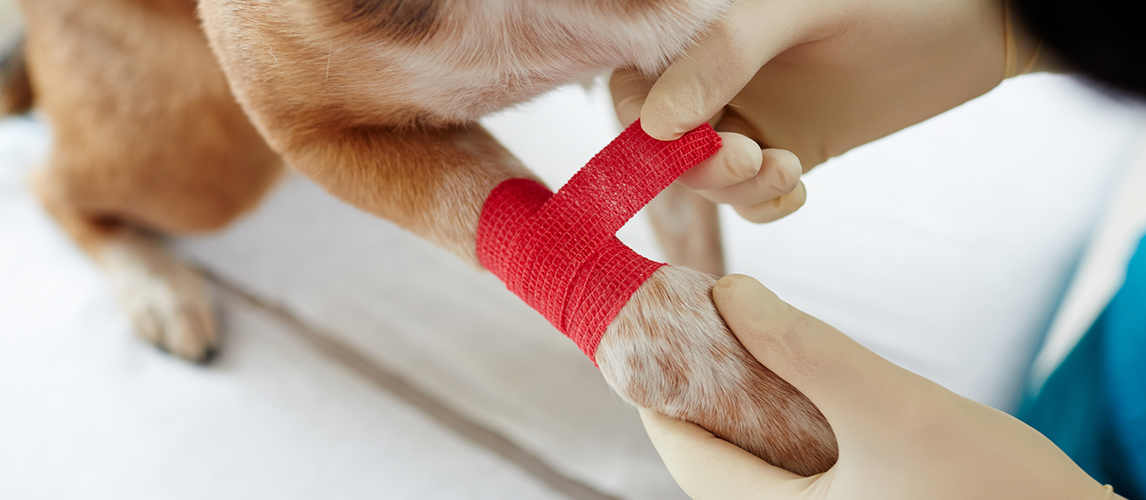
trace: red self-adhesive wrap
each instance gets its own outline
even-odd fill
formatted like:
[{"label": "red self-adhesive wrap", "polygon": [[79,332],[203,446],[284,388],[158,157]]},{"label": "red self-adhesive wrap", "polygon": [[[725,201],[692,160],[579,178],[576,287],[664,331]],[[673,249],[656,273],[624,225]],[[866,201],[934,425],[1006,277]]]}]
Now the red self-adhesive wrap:
[{"label": "red self-adhesive wrap", "polygon": [[480,262],[503,281],[508,288],[536,310],[578,345],[592,359],[604,330],[642,283],[663,264],[644,258],[616,239],[615,234],[632,216],[683,173],[718,151],[721,139],[707,124],[673,141],[657,141],[643,132],[638,121],[613,140],[555,194],[531,179],[510,179],[499,184],[486,199],[477,229],[477,252]]}]

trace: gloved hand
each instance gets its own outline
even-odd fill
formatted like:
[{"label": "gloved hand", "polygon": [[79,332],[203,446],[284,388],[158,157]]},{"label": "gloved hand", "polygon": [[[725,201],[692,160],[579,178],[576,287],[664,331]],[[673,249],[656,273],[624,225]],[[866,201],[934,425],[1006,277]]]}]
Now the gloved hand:
[{"label": "gloved hand", "polygon": [[627,125],[640,116],[644,130],[656,139],[671,140],[709,120],[725,135],[724,151],[680,180],[715,202],[731,204],[749,221],[766,222],[789,214],[804,203],[805,193],[798,176],[831,157],[944,112],[995,87],[1006,75],[1032,69],[1039,47],[1005,11],[1002,0],[740,0],[656,80],[629,69],[615,70],[611,83],[617,115]]},{"label": "gloved hand", "polygon": [[802,477],[777,468],[694,425],[642,409],[641,416],[652,441],[677,482],[693,499],[853,499],[910,500],[979,499],[1099,500],[1116,496],[1088,476],[1044,436],[1007,414],[955,394],[876,355],[832,327],[789,306],[755,280],[731,274],[716,283],[713,293],[716,306],[744,346],[762,363],[807,395],[825,414],[839,441],[839,460],[830,470],[817,476]]}]

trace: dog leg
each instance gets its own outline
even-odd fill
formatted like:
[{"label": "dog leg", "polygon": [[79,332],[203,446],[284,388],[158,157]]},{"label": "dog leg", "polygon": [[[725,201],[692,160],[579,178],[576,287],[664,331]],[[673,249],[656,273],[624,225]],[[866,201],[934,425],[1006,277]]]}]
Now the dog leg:
[{"label": "dog leg", "polygon": [[[717,278],[682,267],[663,267],[640,288],[606,330],[595,357],[610,385],[629,401],[680,418],[692,421],[774,463],[807,476],[828,469],[838,454],[830,425],[810,401],[751,357],[727,329],[711,302],[711,288]],[[342,199],[389,219],[476,264],[475,243],[476,222],[489,191],[504,179],[530,175],[478,125],[454,129],[384,134],[379,131],[337,134],[338,140],[326,146],[312,146],[287,157],[299,168]]]},{"label": "dog leg", "polygon": [[96,263],[107,278],[120,307],[129,319],[136,333],[154,345],[188,360],[204,362],[210,359],[218,345],[218,340],[210,293],[203,278],[193,269],[170,254],[156,237],[118,222],[104,221],[84,215],[72,208],[56,186],[41,171],[34,185],[43,205],[62,227]]},{"label": "dog leg", "polygon": [[207,285],[196,271],[169,253],[156,234],[196,233],[220,228],[255,205],[281,173],[281,161],[265,144],[236,103],[202,33],[191,0],[27,0],[22,2],[27,26],[26,65],[35,87],[36,103],[52,126],[55,141],[47,164],[37,175],[35,190],[46,209],[99,266],[108,279],[122,309],[143,338],[179,356],[198,362],[207,359],[219,343]]},{"label": "dog leg", "polygon": [[705,273],[720,276],[726,273],[721,237],[719,215],[716,204],[678,183],[673,183],[645,207],[655,234],[668,263],[688,267]]}]

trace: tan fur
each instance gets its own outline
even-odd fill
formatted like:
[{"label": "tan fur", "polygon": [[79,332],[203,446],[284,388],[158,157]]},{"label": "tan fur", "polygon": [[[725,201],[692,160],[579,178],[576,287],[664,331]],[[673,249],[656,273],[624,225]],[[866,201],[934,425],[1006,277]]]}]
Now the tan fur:
[{"label": "tan fur", "polygon": [[[201,0],[198,7],[206,35],[235,97],[268,145],[290,165],[345,201],[394,222],[477,265],[474,234],[481,207],[491,189],[505,179],[532,175],[477,123],[475,119],[562,85],[626,64],[652,72],[680,53],[697,33],[728,6],[731,0]],[[185,0],[24,0],[29,16],[29,50],[33,79],[59,137],[46,178],[46,200],[79,215],[93,248],[106,248],[115,232],[91,232],[101,221],[128,222],[172,233],[220,226],[253,204],[275,175],[277,162],[237,112],[214,60],[203,49]],[[753,360],[724,327],[708,296],[714,278],[680,268],[664,268],[640,289],[606,333],[596,356],[609,382],[628,400],[694,421],[776,463],[803,473],[823,471],[834,459],[835,443],[825,421],[808,401]]]}]

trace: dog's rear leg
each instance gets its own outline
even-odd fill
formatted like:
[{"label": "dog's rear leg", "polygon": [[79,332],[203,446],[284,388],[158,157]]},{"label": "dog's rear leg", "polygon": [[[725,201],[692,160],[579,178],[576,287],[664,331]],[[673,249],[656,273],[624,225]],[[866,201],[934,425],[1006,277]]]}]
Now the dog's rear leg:
[{"label": "dog's rear leg", "polygon": [[141,336],[178,356],[197,361],[205,360],[219,343],[209,293],[201,275],[167,251],[157,236],[205,232],[220,228],[254,206],[280,175],[282,165],[239,108],[200,28],[193,0],[118,0],[91,2],[68,0],[22,0],[27,29],[23,63],[34,87],[36,104],[51,125],[54,140],[48,164],[37,175],[36,190],[44,206],[104,272],[124,312]]},{"label": "dog's rear leg", "polygon": [[157,236],[113,220],[102,220],[85,214],[71,205],[56,183],[48,179],[45,172],[40,172],[34,183],[37,193],[46,209],[93,260],[107,278],[120,308],[128,318],[137,334],[158,347],[188,360],[206,363],[218,347],[218,338],[210,292],[202,276],[192,268],[169,253]]},{"label": "dog's rear leg", "polygon": [[646,207],[655,234],[668,263],[687,267],[706,273],[718,276],[725,274],[725,266],[721,236],[719,216],[716,204],[679,183],[673,183]]}]

